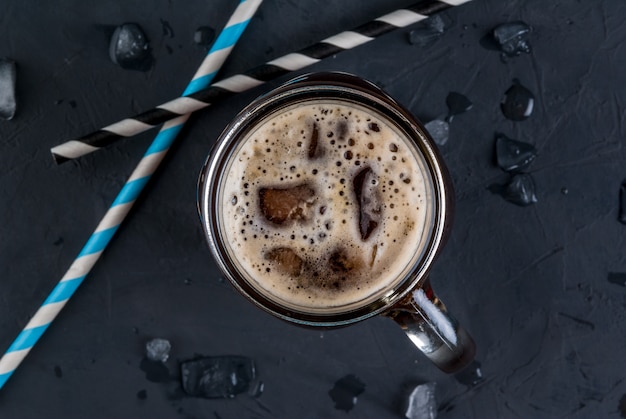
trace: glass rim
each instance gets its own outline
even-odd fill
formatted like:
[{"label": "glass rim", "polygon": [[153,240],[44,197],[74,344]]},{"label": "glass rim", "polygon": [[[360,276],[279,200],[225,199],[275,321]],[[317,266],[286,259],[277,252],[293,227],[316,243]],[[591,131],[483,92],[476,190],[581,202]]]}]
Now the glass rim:
[{"label": "glass rim", "polygon": [[[213,257],[221,271],[239,292],[262,309],[282,319],[305,326],[322,326],[329,327],[346,325],[380,314],[404,299],[407,294],[423,282],[442,244],[449,216],[450,188],[445,176],[445,169],[433,143],[423,126],[399,104],[375,85],[361,78],[349,74],[332,72],[328,73],[313,73],[295,78],[258,98],[240,112],[225,129],[217,140],[201,171],[198,183],[198,208],[204,231]],[[420,257],[413,259],[393,288],[369,303],[344,312],[318,313],[285,307],[258,290],[246,279],[229,256],[224,242],[218,215],[223,174],[235,149],[247,137],[246,130],[256,126],[263,117],[284,107],[307,101],[321,100],[320,98],[356,103],[363,107],[377,112],[400,130],[422,156],[432,184],[432,197],[433,225]]]}]

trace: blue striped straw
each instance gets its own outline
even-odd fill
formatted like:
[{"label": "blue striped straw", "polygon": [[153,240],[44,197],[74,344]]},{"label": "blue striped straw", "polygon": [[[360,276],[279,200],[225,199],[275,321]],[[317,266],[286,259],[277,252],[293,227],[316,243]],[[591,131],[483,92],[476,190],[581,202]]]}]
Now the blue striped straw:
[{"label": "blue striped straw", "polygon": [[[68,270],[29,322],[0,359],[0,390],[68,301],[93,267],[128,213],[137,198],[164,157],[189,115],[189,113],[165,123],[140,162],[83,248]],[[227,23],[184,92],[183,97],[208,87],[259,6],[263,0],[242,0]]]}]

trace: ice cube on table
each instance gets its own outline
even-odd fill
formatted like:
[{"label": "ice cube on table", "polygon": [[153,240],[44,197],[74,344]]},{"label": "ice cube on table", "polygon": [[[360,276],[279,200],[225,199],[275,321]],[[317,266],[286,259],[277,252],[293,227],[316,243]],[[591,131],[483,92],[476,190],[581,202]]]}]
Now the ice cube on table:
[{"label": "ice cube on table", "polygon": [[535,192],[535,184],[531,174],[517,174],[511,178],[505,189],[504,198],[511,202],[521,206],[527,206],[537,202],[537,198]]},{"label": "ice cube on table", "polygon": [[255,365],[252,359],[242,356],[225,356],[203,357],[181,363],[181,377],[183,389],[190,396],[209,398],[232,398],[241,393],[248,391],[256,376]]},{"label": "ice cube on table", "polygon": [[503,52],[508,56],[515,56],[520,55],[521,52],[530,53],[531,49],[529,41],[529,35],[532,29],[527,24],[521,21],[516,21],[514,22],[504,23],[494,28],[492,33],[495,40],[498,44],[502,52]]},{"label": "ice cube on table", "polygon": [[437,406],[435,394],[436,388],[436,383],[426,383],[416,386],[409,396],[408,406],[405,415],[407,419],[435,419],[437,416]]},{"label": "ice cube on table", "polygon": [[0,117],[4,119],[9,120],[14,117],[16,110],[16,63],[12,60],[8,58],[0,58]]},{"label": "ice cube on table", "polygon": [[443,120],[436,119],[424,124],[426,129],[435,143],[440,146],[444,145],[448,142],[449,136],[449,123]]},{"label": "ice cube on table", "polygon": [[171,349],[171,345],[169,341],[165,339],[160,338],[156,338],[151,340],[146,343],[146,355],[148,359],[152,361],[156,361],[165,362],[169,358],[169,354]]},{"label": "ice cube on table", "polygon": [[530,174],[517,174],[512,176],[508,183],[504,187],[501,194],[506,200],[520,206],[528,206],[537,202],[537,197],[536,197],[534,180]]},{"label": "ice cube on table", "polygon": [[261,211],[265,218],[272,223],[280,225],[290,220],[306,220],[309,215],[309,209],[315,200],[315,192],[310,186],[303,184],[287,188],[261,188],[259,191],[259,196]]},{"label": "ice cube on table", "polygon": [[501,109],[505,117],[514,121],[521,121],[527,119],[533,112],[535,98],[532,92],[520,84],[518,80],[514,80],[513,85],[506,91],[501,103]]},{"label": "ice cube on table", "polygon": [[132,70],[147,71],[152,65],[152,58],[148,39],[141,27],[135,23],[126,23],[116,28],[110,40],[109,53],[111,60],[122,68]]},{"label": "ice cube on table", "polygon": [[537,151],[535,147],[528,143],[515,140],[509,138],[503,134],[496,134],[496,158],[498,166],[503,170],[509,172],[520,171],[528,167],[533,160],[535,159]]},{"label": "ice cube on table", "polygon": [[411,30],[408,34],[408,40],[411,45],[417,45],[421,47],[426,47],[431,45],[441,37],[445,29],[446,24],[439,15],[434,15],[423,21],[421,27]]},{"label": "ice cube on table", "polygon": [[410,31],[408,35],[408,40],[411,45],[416,45],[422,47],[426,47],[431,45],[441,37],[441,33],[433,29],[429,28],[419,28]]},{"label": "ice cube on table", "polygon": [[301,274],[303,267],[303,260],[297,255],[296,251],[288,247],[277,247],[279,248],[274,248],[265,253],[265,258],[271,262],[273,262],[273,266],[278,271],[291,277],[297,277]]},{"label": "ice cube on table", "polygon": [[423,22],[428,27],[438,32],[443,34],[447,25],[446,24],[442,18],[440,14],[436,14],[431,16]]},{"label": "ice cube on table", "polygon": [[446,102],[449,112],[446,120],[448,123],[452,122],[454,116],[464,113],[471,109],[473,106],[473,104],[469,98],[462,94],[457,92],[450,92],[446,98]]}]

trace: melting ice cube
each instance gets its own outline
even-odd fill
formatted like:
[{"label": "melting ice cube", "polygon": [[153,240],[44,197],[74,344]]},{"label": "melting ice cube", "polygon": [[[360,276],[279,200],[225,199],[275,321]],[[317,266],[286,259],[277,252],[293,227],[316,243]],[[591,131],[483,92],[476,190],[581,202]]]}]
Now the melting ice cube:
[{"label": "melting ice cube", "polygon": [[371,234],[377,227],[381,220],[382,205],[380,199],[377,184],[377,177],[370,167],[365,167],[359,171],[353,180],[353,186],[359,208],[359,228],[362,240],[367,240]]},{"label": "melting ice cube", "polygon": [[109,50],[109,54],[112,61],[125,69],[147,71],[151,66],[153,61],[150,50],[149,42],[142,28],[137,23],[126,23],[117,27],[111,38]]},{"label": "melting ice cube", "polygon": [[435,119],[425,124],[424,126],[430,135],[434,142],[438,145],[445,145],[449,138],[449,123],[443,120]]},{"label": "melting ice cube", "polygon": [[299,257],[293,249],[286,247],[282,247],[278,248],[275,248],[269,251],[265,254],[265,258],[274,263],[277,270],[292,277],[296,277],[300,275],[302,271],[303,263],[302,259]]},{"label": "melting ice cube", "polygon": [[204,357],[181,363],[181,375],[183,390],[191,396],[207,398],[231,398],[238,394],[248,391],[250,384],[255,378],[256,375],[254,361],[244,356],[218,356],[214,357]]},{"label": "melting ice cube", "polygon": [[16,65],[13,60],[6,58],[0,58],[0,117],[9,120],[14,117],[16,110],[16,97],[15,93],[16,79]]},{"label": "melting ice cube", "polygon": [[498,26],[493,29],[493,36],[502,51],[508,56],[518,56],[521,52],[530,53],[531,49],[528,39],[531,29],[526,23],[519,21],[514,22],[505,23]]},{"label": "melting ice cube", "polygon": [[146,355],[148,359],[152,361],[156,361],[165,362],[169,357],[169,353],[171,348],[171,344],[168,340],[159,338],[155,338],[146,343]]},{"label": "melting ice cube", "polygon": [[522,170],[529,166],[531,162],[535,159],[537,150],[533,145],[523,142],[511,139],[502,134],[496,134],[496,157],[498,166],[503,170],[511,172]]},{"label": "melting ice cube", "polygon": [[435,396],[436,383],[427,383],[416,386],[410,395],[407,409],[405,415],[407,419],[435,419],[437,415],[437,406]]},{"label": "melting ice cube", "polygon": [[313,189],[307,185],[300,185],[289,188],[260,188],[259,195],[262,213],[267,220],[275,224],[283,224],[288,220],[304,220],[308,218],[308,208],[312,205],[315,200],[315,193]]}]

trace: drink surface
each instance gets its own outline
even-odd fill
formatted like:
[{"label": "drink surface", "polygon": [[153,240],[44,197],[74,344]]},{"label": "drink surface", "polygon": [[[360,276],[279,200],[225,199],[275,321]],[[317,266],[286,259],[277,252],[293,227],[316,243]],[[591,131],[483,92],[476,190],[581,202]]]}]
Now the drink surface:
[{"label": "drink surface", "polygon": [[432,221],[432,188],[423,157],[411,142],[381,115],[360,105],[333,99],[317,99],[303,102],[275,112],[249,131],[232,156],[223,179],[220,204],[223,234],[232,259],[236,259],[247,280],[255,289],[281,305],[302,310],[317,311],[370,302],[380,297],[402,279],[403,271],[418,259],[427,243]]}]

